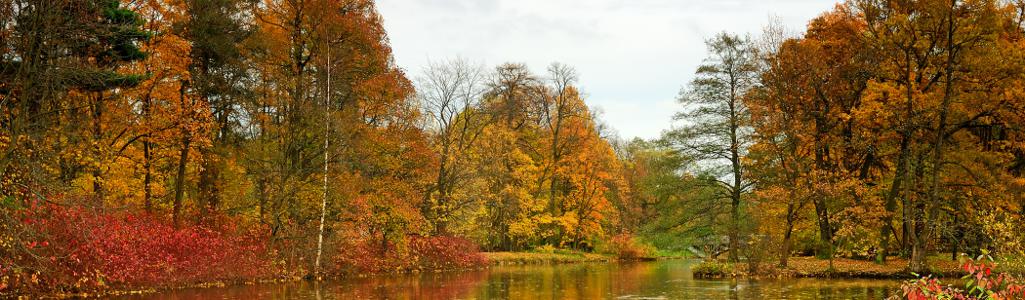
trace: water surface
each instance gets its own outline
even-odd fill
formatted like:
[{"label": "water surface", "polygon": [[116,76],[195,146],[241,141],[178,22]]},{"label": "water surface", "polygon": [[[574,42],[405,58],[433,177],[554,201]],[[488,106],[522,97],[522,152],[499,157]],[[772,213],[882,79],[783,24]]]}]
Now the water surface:
[{"label": "water surface", "polygon": [[689,268],[696,262],[685,260],[664,260],[664,261],[630,263],[590,263],[555,265],[529,265],[497,266],[484,270],[368,277],[316,283],[306,282],[178,290],[138,296],[127,296],[114,299],[165,300],[208,299],[239,299],[250,300],[273,299],[688,299],[885,299],[897,290],[900,282],[889,280],[833,279],[800,279],[751,281],[747,280],[705,280],[693,278]]}]

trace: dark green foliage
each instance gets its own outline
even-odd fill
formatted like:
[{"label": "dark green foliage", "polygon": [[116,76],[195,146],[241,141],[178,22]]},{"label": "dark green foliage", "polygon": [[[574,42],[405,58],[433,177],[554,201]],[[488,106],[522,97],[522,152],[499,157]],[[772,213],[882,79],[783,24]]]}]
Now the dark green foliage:
[{"label": "dark green foliage", "polygon": [[709,175],[693,175],[684,169],[692,164],[692,160],[677,150],[671,148],[663,142],[652,142],[636,140],[626,145],[626,152],[630,159],[631,168],[643,176],[631,177],[631,187],[634,193],[633,201],[640,202],[641,210],[638,216],[631,217],[637,219],[638,233],[642,238],[662,250],[682,252],[693,246],[700,249],[707,245],[713,246],[719,243],[728,221],[727,201],[719,194],[715,178]]}]

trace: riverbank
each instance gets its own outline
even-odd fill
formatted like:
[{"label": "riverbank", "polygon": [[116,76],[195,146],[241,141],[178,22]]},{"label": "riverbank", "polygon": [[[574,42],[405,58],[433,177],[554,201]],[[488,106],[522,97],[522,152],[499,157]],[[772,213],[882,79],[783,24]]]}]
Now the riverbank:
[{"label": "riverbank", "polygon": [[[757,278],[849,278],[872,279],[910,279],[919,277],[907,270],[908,260],[894,257],[881,264],[870,261],[841,258],[834,258],[830,269],[830,260],[811,257],[794,257],[789,259],[787,268],[779,268],[774,262],[761,264],[753,274],[751,268],[746,264],[733,264],[721,262],[703,262],[693,267],[692,271],[695,278],[736,278],[740,277]],[[959,277],[965,274],[959,262],[946,258],[934,257],[929,259],[930,275],[937,277]]]}]

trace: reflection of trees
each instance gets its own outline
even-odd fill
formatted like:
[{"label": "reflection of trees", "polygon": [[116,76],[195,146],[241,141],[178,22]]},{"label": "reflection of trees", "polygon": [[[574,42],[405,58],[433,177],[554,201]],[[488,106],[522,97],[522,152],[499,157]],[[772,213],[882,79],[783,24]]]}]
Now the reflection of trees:
[{"label": "reflection of trees", "polygon": [[624,263],[622,264],[575,264],[552,266],[548,265],[526,266],[505,266],[492,268],[488,279],[489,283],[478,291],[478,298],[487,299],[596,299],[607,298],[619,295],[638,295],[643,291],[662,290],[657,285],[664,284],[668,277],[659,264],[645,263]]},{"label": "reflection of trees", "polygon": [[331,295],[338,299],[446,299],[469,298],[471,292],[481,285],[487,277],[488,272],[484,270],[477,270],[473,271],[463,271],[417,274],[402,276],[379,276],[357,279],[332,287]]},{"label": "reflection of trees", "polygon": [[608,264],[568,264],[555,266],[544,265],[528,266],[505,266],[492,268],[488,285],[479,291],[478,298],[489,299],[497,298],[511,299],[589,299],[606,298],[609,292],[608,279],[601,276],[601,274],[608,274]]},{"label": "reflection of trees", "polygon": [[279,284],[261,284],[257,285],[207,289],[182,290],[171,293],[157,294],[151,299],[169,300],[202,299],[243,299],[252,300],[275,299],[425,299],[460,299],[473,298],[472,292],[482,285],[487,277],[488,271],[484,270],[466,271],[367,277],[363,278],[348,278],[339,282],[329,281],[320,283],[302,282]]},{"label": "reflection of trees", "polygon": [[690,263],[678,261],[661,261],[652,263],[598,263],[586,264],[497,266],[484,270],[350,278],[337,282],[328,281],[317,285],[307,282],[174,291],[167,293],[148,295],[145,299],[177,300],[192,299],[317,299],[320,295],[325,299],[604,299],[613,298],[634,299],[658,297],[675,299],[885,299],[898,289],[899,281],[846,279],[842,280],[814,279],[760,280],[703,280],[691,278]]}]

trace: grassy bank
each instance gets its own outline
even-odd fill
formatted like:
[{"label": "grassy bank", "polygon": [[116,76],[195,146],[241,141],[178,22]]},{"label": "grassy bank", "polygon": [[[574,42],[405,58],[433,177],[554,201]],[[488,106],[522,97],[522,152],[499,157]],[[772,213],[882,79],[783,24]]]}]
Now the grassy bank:
[{"label": "grassy bank", "polygon": [[600,254],[572,251],[561,251],[548,253],[538,252],[488,252],[482,253],[487,260],[492,265],[531,264],[558,264],[569,263],[592,262],[607,262],[617,260],[617,258],[612,256]]},{"label": "grassy bank", "polygon": [[[901,279],[916,278],[917,276],[906,270],[907,260],[898,258],[890,258],[885,264],[880,264],[870,261],[837,258],[833,260],[832,269],[828,260],[811,257],[794,257],[789,259],[788,267],[782,268],[777,267],[775,262],[767,262],[760,265],[756,270],[752,270],[747,263],[735,264],[720,262],[703,262],[692,268],[695,277],[702,278],[723,278],[746,277],[769,278],[837,278]],[[938,277],[959,277],[965,274],[960,268],[960,263],[946,258],[934,257],[929,260],[931,274]]]}]

